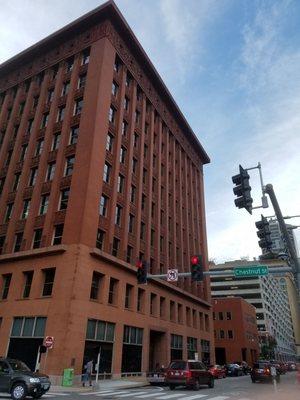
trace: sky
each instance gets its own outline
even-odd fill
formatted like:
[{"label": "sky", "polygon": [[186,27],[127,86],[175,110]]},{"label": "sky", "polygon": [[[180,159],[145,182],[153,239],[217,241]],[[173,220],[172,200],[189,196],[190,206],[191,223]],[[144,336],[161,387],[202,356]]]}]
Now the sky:
[{"label": "sky", "polygon": [[[115,0],[118,6],[151,60],[212,161],[204,167],[206,212],[209,258],[217,263],[245,257],[252,259],[260,254],[255,224],[262,214],[266,216],[274,215],[273,208],[253,210],[252,216],[245,209],[237,209],[234,205],[231,177],[238,173],[239,163],[245,168],[254,167],[261,163],[264,182],[273,184],[283,215],[300,215],[300,24],[300,1],[296,0]],[[99,0],[0,0],[0,64],[6,60],[104,2]],[[254,206],[261,205],[261,191],[258,170],[249,171]],[[300,226],[300,217],[286,221]],[[296,230],[299,249],[300,228]]]}]

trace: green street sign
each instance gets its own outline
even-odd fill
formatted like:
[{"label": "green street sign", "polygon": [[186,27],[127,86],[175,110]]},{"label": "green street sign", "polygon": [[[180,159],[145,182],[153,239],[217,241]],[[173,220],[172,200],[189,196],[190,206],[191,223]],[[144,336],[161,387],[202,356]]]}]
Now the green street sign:
[{"label": "green street sign", "polygon": [[253,266],[245,267],[234,267],[234,276],[237,277],[257,276],[268,275],[269,271],[267,266],[261,265],[251,265]]}]

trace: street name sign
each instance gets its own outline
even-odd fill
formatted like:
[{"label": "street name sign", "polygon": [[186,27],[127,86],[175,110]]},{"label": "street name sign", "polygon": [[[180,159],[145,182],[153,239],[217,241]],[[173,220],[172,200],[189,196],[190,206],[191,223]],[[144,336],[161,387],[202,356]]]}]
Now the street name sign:
[{"label": "street name sign", "polygon": [[234,276],[237,277],[257,276],[259,276],[268,275],[269,271],[267,266],[261,265],[251,265],[253,266],[244,267],[238,266],[240,267],[234,267]]}]

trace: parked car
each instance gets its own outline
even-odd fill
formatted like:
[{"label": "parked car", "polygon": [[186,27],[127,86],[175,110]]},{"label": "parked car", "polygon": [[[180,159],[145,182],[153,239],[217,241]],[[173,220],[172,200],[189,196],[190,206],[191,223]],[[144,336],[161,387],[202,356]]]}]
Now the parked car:
[{"label": "parked car", "polygon": [[209,370],[213,376],[213,377],[218,379],[219,378],[226,378],[226,372],[225,368],[219,365],[211,365],[209,368]]},{"label": "parked car", "polygon": [[289,362],[287,363],[288,365],[288,371],[295,371],[297,370],[297,366],[295,362]]},{"label": "parked car", "polygon": [[251,373],[251,381],[254,383],[258,381],[264,381],[271,382],[272,380],[272,368],[276,368],[276,374],[275,378],[278,383],[280,382],[280,373],[278,368],[275,367],[277,366],[268,361],[259,361],[255,363],[254,364]]},{"label": "parked car", "polygon": [[227,364],[225,367],[226,371],[226,375],[229,376],[242,376],[243,374],[243,369],[240,365],[236,364]]},{"label": "parked car", "polygon": [[147,379],[151,386],[152,385],[165,385],[166,383],[166,368],[160,368],[160,369],[156,371],[152,371],[147,373]]},{"label": "parked car", "polygon": [[212,374],[202,362],[193,360],[186,361],[182,360],[175,360],[177,361],[172,361],[167,369],[166,376],[166,382],[169,386],[170,390],[174,390],[176,386],[182,386],[191,387],[195,390],[199,389],[201,385],[208,385],[209,389],[214,387],[214,378]]},{"label": "parked car", "polygon": [[49,389],[51,384],[48,376],[37,372],[33,372],[28,368],[26,364],[18,360],[6,358],[0,358],[0,392],[9,393],[13,400],[23,400],[27,395],[37,399],[43,396]]}]

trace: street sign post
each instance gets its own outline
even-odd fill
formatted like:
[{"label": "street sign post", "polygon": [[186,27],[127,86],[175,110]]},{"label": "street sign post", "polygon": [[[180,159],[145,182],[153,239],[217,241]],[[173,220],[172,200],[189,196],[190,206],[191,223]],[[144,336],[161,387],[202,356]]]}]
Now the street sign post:
[{"label": "street sign post", "polygon": [[236,277],[240,277],[257,276],[261,276],[268,275],[269,271],[268,267],[263,265],[252,265],[254,266],[245,267],[241,266],[235,267],[233,269],[235,278]]},{"label": "street sign post", "polygon": [[169,269],[167,273],[167,281],[171,282],[178,281],[178,270],[176,269]]}]

